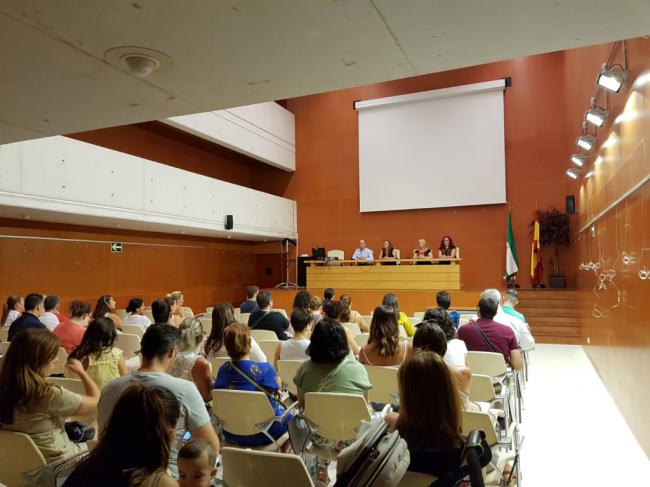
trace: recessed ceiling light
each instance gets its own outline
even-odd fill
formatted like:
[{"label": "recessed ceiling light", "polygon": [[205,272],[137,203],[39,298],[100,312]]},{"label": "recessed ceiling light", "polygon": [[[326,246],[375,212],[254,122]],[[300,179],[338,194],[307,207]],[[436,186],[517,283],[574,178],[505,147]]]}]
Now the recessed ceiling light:
[{"label": "recessed ceiling light", "polygon": [[113,65],[138,77],[143,78],[151,75],[154,71],[158,73],[162,72],[169,68],[173,63],[172,59],[164,53],[143,47],[131,46],[123,46],[110,49],[104,53],[104,58]]}]

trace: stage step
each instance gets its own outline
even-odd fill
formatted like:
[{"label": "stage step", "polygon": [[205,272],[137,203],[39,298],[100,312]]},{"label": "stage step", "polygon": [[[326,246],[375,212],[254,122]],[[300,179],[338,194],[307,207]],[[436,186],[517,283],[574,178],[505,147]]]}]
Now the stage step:
[{"label": "stage step", "polygon": [[582,344],[578,294],[576,290],[520,289],[519,294],[520,299],[517,310],[525,315],[533,335],[538,343],[575,344]]}]

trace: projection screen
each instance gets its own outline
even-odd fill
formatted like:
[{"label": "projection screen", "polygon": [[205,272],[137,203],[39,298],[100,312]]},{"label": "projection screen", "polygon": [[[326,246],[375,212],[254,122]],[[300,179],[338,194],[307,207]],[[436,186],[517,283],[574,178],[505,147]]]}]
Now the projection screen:
[{"label": "projection screen", "polygon": [[504,203],[506,199],[504,131],[504,99],[505,79],[392,97],[356,102],[355,107],[358,112],[359,144],[359,175],[360,211],[364,212],[479,205]]}]

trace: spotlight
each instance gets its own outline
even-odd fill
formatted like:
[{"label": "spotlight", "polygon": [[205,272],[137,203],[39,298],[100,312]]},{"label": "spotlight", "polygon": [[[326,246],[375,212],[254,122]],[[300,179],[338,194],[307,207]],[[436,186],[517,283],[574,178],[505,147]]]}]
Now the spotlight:
[{"label": "spotlight", "polygon": [[595,137],[591,134],[584,134],[576,139],[576,144],[581,148],[587,151],[588,153],[592,149],[595,143]]},{"label": "spotlight", "polygon": [[585,178],[589,178],[593,176],[595,171],[591,170],[589,171],[585,174]]},{"label": "spotlight", "polygon": [[575,180],[577,179],[579,175],[579,171],[574,169],[567,169],[566,172],[566,174],[570,177]]},{"label": "spotlight", "polygon": [[583,166],[587,159],[586,155],[575,153],[577,154],[572,154],[570,158],[571,162],[572,162],[579,167]]},{"label": "spotlight", "polygon": [[601,71],[596,81],[597,85],[613,93],[620,93],[622,87],[627,77],[627,71],[623,70],[621,66],[615,66],[608,68],[606,64],[603,64]]},{"label": "spotlight", "polygon": [[585,114],[584,118],[586,121],[599,128],[603,126],[609,114],[609,113],[606,109],[593,105]]}]

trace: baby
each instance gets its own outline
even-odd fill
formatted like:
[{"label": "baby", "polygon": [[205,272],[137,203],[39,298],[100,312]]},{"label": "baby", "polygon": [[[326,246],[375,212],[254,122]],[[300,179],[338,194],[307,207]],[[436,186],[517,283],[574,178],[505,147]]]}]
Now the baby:
[{"label": "baby", "polygon": [[212,481],[217,475],[216,463],[217,455],[214,449],[207,441],[201,439],[197,439],[184,445],[179,452],[177,462],[179,473],[179,483],[180,487],[208,487],[212,485]]}]

